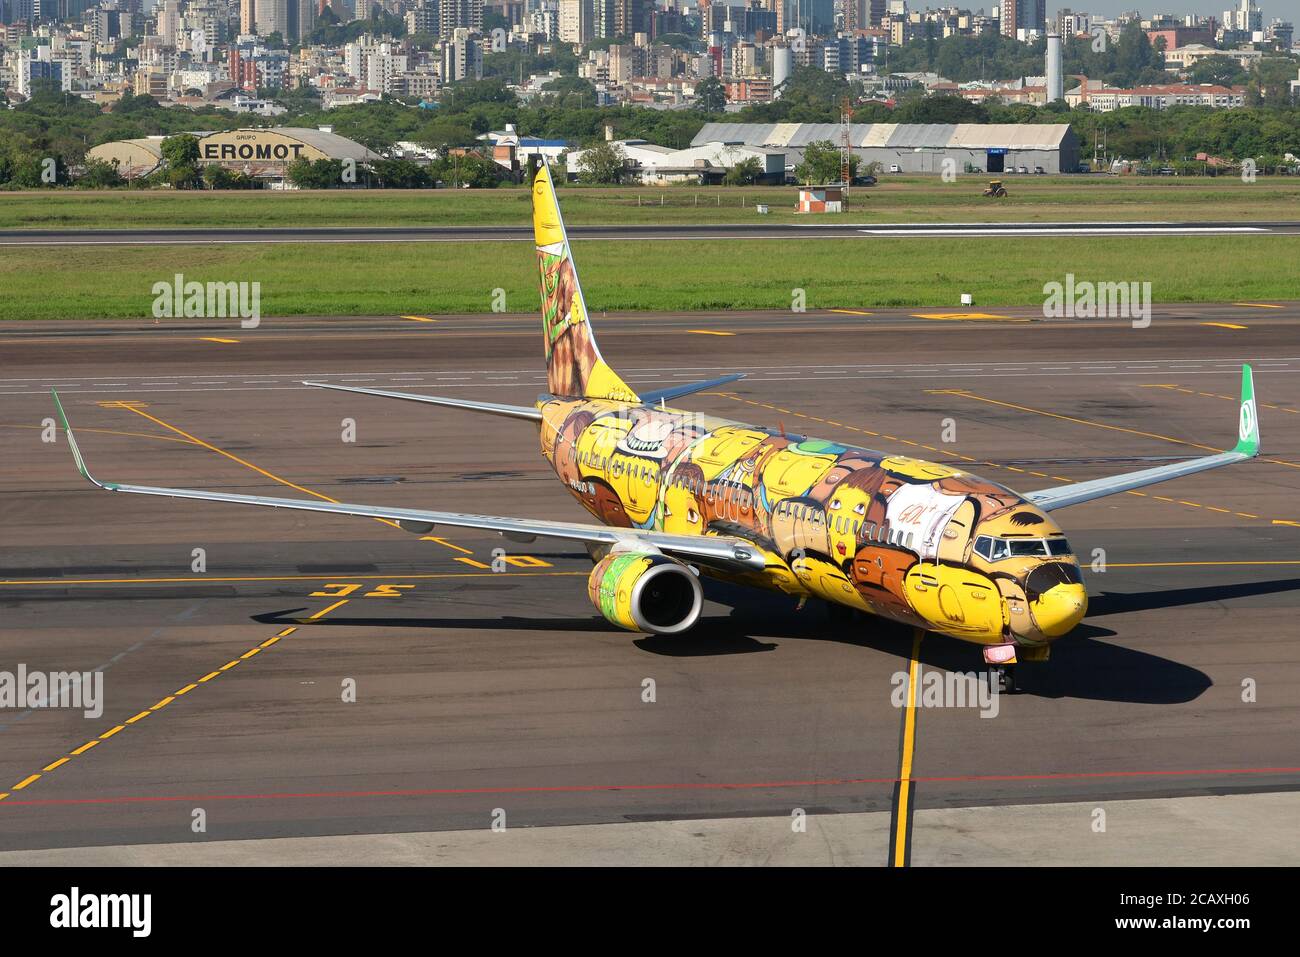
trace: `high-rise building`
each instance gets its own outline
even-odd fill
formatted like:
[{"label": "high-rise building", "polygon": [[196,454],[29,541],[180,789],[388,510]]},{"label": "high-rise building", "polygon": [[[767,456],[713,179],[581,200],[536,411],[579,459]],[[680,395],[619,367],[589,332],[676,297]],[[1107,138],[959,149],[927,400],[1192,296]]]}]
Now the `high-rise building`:
[{"label": "high-rise building", "polygon": [[288,36],[288,0],[256,0],[256,32],[260,35],[265,37],[278,32],[282,37]]},{"label": "high-rise building", "polygon": [[406,12],[405,21],[408,35],[418,33],[433,36],[439,36],[439,6],[436,0],[422,0]]},{"label": "high-rise building", "polygon": [[587,44],[594,38],[594,13],[592,0],[559,0],[558,37],[561,42],[573,44]]},{"label": "high-rise building", "polygon": [[158,8],[157,21],[157,31],[167,45],[178,46],[178,39],[181,29],[181,0],[163,0]]},{"label": "high-rise building", "polygon": [[1226,30],[1235,32],[1252,33],[1263,29],[1263,20],[1262,13],[1253,0],[1239,0],[1236,9],[1228,10],[1223,13],[1223,25]]},{"label": "high-rise building", "polygon": [[439,8],[439,35],[445,38],[452,37],[456,29],[461,28],[481,33],[483,29],[483,0],[441,0]]},{"label": "high-rise building", "polygon": [[317,6],[315,0],[286,0],[287,39],[301,40],[306,38],[316,28],[316,12]]},{"label": "high-rise building", "polygon": [[614,35],[630,40],[638,33],[651,33],[651,11],[654,5],[653,0],[614,0]]},{"label": "high-rise building", "polygon": [[442,51],[443,55],[441,80],[445,84],[467,79],[481,80],[483,71],[483,47],[479,40],[470,38],[468,30],[462,29],[456,34],[454,40],[444,41]]},{"label": "high-rise building", "polygon": [[255,0],[240,0],[240,35],[251,35],[256,34],[257,30],[256,15],[256,5]]},{"label": "high-rise building", "polygon": [[1021,38],[1029,32],[1045,33],[1046,29],[1046,0],[1001,0],[1000,31],[1003,35],[1013,38]]}]

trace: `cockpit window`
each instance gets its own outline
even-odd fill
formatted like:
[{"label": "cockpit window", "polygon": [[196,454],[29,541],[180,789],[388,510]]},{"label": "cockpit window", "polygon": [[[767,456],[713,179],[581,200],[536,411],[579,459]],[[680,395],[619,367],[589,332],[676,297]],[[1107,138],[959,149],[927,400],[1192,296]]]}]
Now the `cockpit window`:
[{"label": "cockpit window", "polygon": [[1042,539],[1028,539],[1024,540],[1013,540],[1009,542],[1011,556],[1015,557],[1032,556],[1046,556],[1048,552],[1046,544]]},{"label": "cockpit window", "polygon": [[988,536],[977,536],[974,546],[974,552],[989,561],[997,561],[1011,557],[1040,557],[1068,555],[1074,553],[1065,538],[1041,539],[1018,538],[1005,539]]}]

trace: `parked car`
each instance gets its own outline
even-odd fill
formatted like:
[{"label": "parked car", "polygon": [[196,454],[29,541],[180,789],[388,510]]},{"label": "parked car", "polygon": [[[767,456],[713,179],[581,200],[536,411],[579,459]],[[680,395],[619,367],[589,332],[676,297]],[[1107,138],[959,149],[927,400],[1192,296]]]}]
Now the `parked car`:
[{"label": "parked car", "polygon": [[1041,166],[1037,166],[1033,168],[1036,175],[1045,175],[1046,173],[1045,169]]},{"label": "parked car", "polygon": [[877,179],[874,175],[866,174],[861,174],[853,178],[852,185],[857,186],[873,186],[877,184]]},{"label": "parked car", "polygon": [[1027,166],[1022,165],[1017,168],[1017,172],[1021,174],[1028,174],[1029,170]]},{"label": "parked car", "polygon": [[889,168],[889,173],[902,173],[902,169],[900,165],[896,164],[891,164]]}]

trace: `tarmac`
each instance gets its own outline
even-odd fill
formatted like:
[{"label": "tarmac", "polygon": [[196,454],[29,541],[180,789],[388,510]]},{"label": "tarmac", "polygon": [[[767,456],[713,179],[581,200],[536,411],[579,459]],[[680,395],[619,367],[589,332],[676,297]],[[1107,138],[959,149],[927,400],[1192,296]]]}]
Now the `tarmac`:
[{"label": "tarmac", "polygon": [[[1024,693],[1000,697],[996,718],[971,707],[916,707],[911,735],[890,693],[913,659],[912,635],[881,620],[840,621],[816,603],[714,587],[701,627],[681,638],[644,638],[609,626],[587,602],[587,555],[553,542],[522,546],[456,530],[421,538],[374,521],[107,494],[84,483],[52,421],[51,385],[59,389],[91,469],[105,480],[586,521],[587,515],[546,469],[530,424],[302,387],[302,378],[527,404],[544,381],[536,316],[266,318],[256,330],[223,321],[0,324],[0,516],[3,522],[0,669],[103,671],[104,711],[5,708],[0,721],[0,863],[428,863],[1297,864],[1294,796],[1300,781],[1300,651],[1294,633],[1300,587],[1300,454],[1293,415],[1300,415],[1300,304],[1265,302],[1157,307],[1149,328],[1118,321],[1048,320],[1028,309],[595,316],[605,357],[637,388],[745,371],[750,376],[682,406],[887,451],[949,461],[1024,491],[1131,470],[1234,444],[1241,362],[1254,364],[1265,453],[1257,460],[1056,513],[1085,565],[1091,613],[1043,666],[1021,666]],[[930,634],[918,646],[920,672],[978,672],[978,648]]]}]

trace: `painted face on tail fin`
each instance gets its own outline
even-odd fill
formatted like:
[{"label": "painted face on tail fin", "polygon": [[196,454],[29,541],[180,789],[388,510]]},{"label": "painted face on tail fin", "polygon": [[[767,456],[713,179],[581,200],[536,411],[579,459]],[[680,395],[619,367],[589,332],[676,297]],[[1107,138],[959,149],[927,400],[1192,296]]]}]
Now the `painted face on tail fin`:
[{"label": "painted face on tail fin", "polygon": [[547,169],[544,165],[536,171],[532,191],[533,215],[536,248],[538,257],[545,351],[548,373],[548,389],[553,396],[603,398],[633,403],[639,398],[603,360],[592,333],[585,301],[565,233],[556,195]]}]

